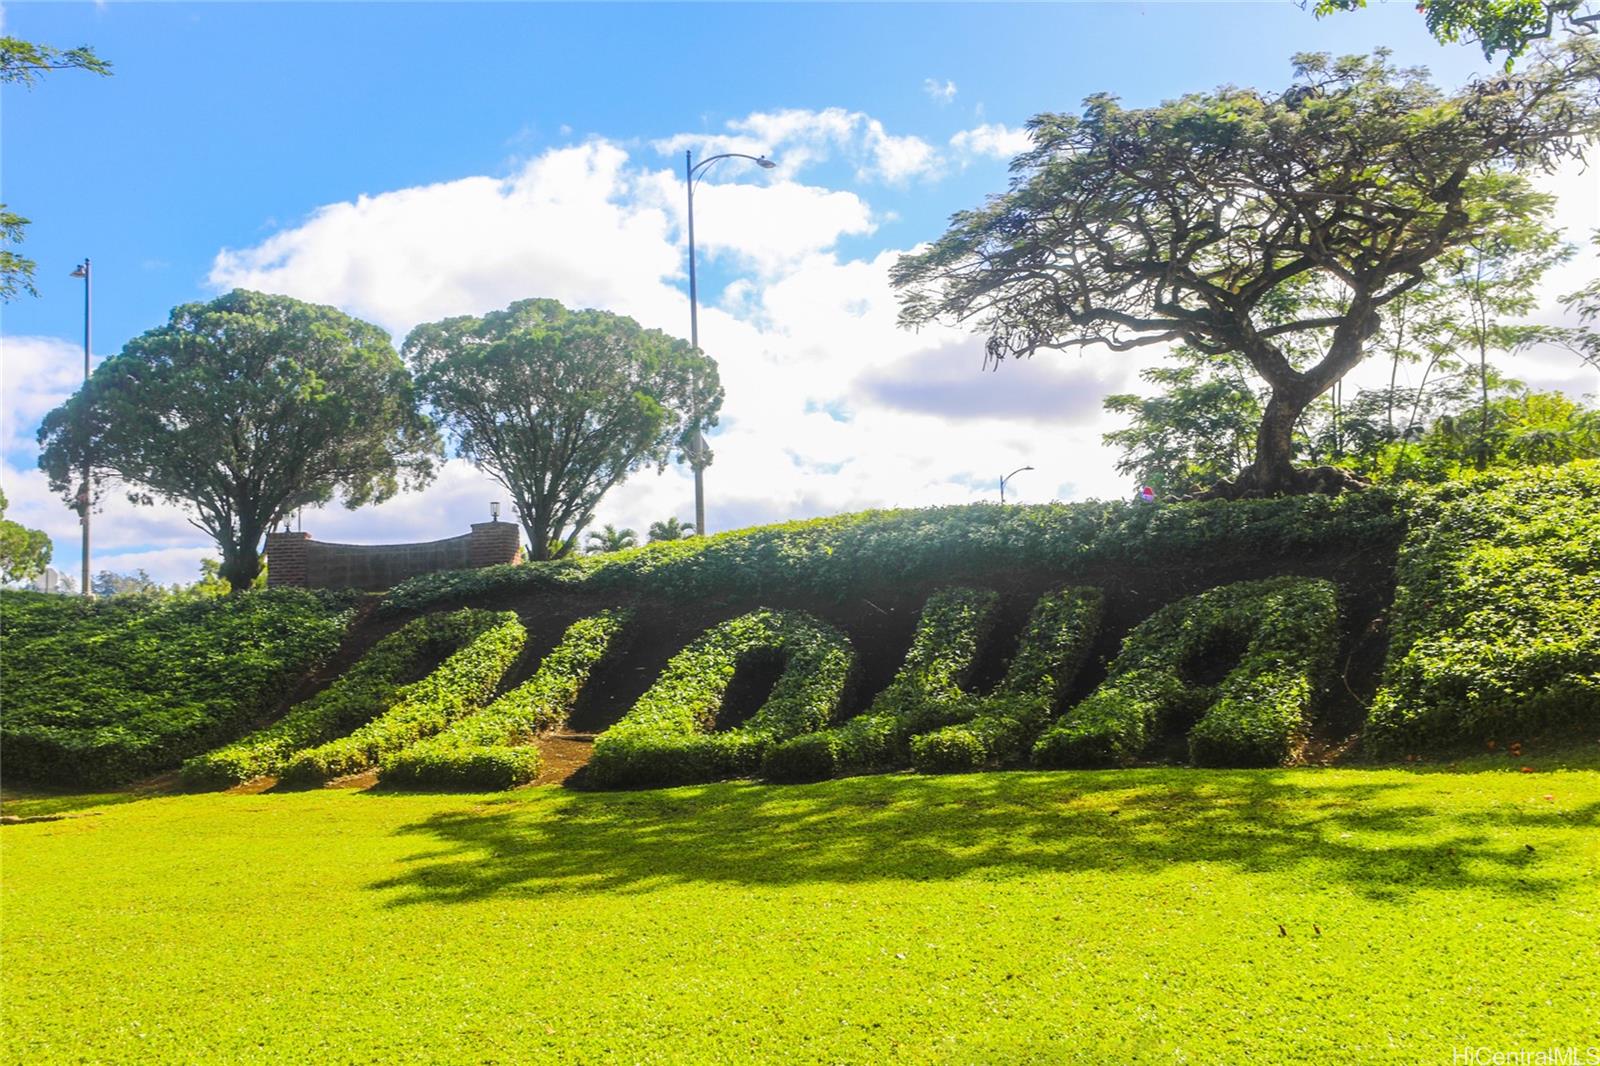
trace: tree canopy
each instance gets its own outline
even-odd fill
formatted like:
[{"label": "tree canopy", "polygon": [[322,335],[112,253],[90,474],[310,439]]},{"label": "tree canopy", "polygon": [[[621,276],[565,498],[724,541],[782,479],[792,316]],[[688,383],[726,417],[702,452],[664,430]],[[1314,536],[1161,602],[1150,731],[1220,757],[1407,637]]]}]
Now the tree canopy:
[{"label": "tree canopy", "polygon": [[663,470],[671,450],[699,420],[714,425],[723,398],[715,362],[681,340],[642,327],[631,318],[596,310],[570,311],[555,300],[533,298],[481,317],[463,316],[416,327],[403,348],[414,369],[419,391],[442,419],[461,454],[477,463],[508,490],[537,559],[568,554],[605,493],[650,463]]},{"label": "tree canopy", "polygon": [[[1507,68],[1536,41],[1549,38],[1562,28],[1581,33],[1594,33],[1600,16],[1592,0],[1417,0],[1416,9],[1423,16],[1429,32],[1443,44],[1466,40],[1478,43],[1489,60],[1504,53]],[[1367,0],[1316,0],[1314,9],[1318,17],[1336,12],[1356,10],[1367,6]]]},{"label": "tree canopy", "polygon": [[147,504],[159,499],[184,505],[192,523],[214,537],[222,553],[221,575],[236,591],[249,587],[261,568],[260,547],[264,534],[301,506],[324,504],[339,494],[347,508],[384,501],[406,487],[429,481],[440,442],[430,422],[418,412],[409,374],[382,329],[333,309],[285,297],[237,290],[205,304],[187,304],[174,309],[167,324],[143,334],[97,368],[85,388],[46,416],[39,430],[40,466],[69,504],[76,493],[75,469],[87,454],[100,487],[113,478],[129,488],[132,501]]},{"label": "tree canopy", "polygon": [[44,531],[32,529],[4,517],[8,504],[4,492],[0,490],[0,580],[9,581],[28,580],[43,573],[52,558],[53,547],[50,537]]},{"label": "tree canopy", "polygon": [[1028,123],[1034,148],[1014,161],[1011,188],[979,209],[958,213],[938,242],[897,262],[891,279],[902,291],[901,323],[912,327],[938,320],[969,322],[988,334],[986,353],[991,364],[1045,350],[1102,345],[1115,352],[1180,342],[1206,354],[1239,353],[1271,391],[1256,437],[1254,460],[1228,492],[1271,494],[1329,485],[1328,471],[1309,476],[1293,468],[1293,429],[1304,408],[1360,363],[1391,305],[1424,282],[1434,261],[1496,229],[1549,209],[1523,177],[1578,155],[1600,128],[1600,55],[1589,38],[1575,38],[1525,72],[1476,81],[1451,96],[1436,90],[1421,70],[1396,68],[1382,51],[1369,57],[1296,56],[1294,84],[1275,97],[1231,86],[1142,109],[1125,109],[1110,95],[1089,97],[1082,115],[1041,114]]},{"label": "tree canopy", "polygon": [[680,540],[694,535],[695,528],[693,523],[683,522],[674,516],[661,521],[652,522],[648,528],[648,537],[651,542]]}]

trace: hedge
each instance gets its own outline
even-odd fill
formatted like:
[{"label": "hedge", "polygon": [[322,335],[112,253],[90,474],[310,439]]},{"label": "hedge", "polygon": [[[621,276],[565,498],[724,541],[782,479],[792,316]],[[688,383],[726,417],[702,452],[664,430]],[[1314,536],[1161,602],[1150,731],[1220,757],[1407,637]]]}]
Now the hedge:
[{"label": "hedge", "polygon": [[[606,788],[696,783],[754,772],[767,746],[824,727],[840,705],[856,661],[848,640],[835,629],[803,613],[760,609],[714,626],[669,662],[662,674],[621,720],[596,739],[588,769],[589,783]],[[719,733],[710,733],[727,688],[737,670],[759,656],[776,656],[783,669],[766,702],[742,726]]]},{"label": "hedge", "polygon": [[469,612],[480,617],[476,634],[426,678],[406,688],[404,696],[350,734],[294,754],[283,767],[281,779],[290,784],[320,784],[337,777],[375,768],[383,757],[440,732],[451,723],[484,707],[521,651],[528,635],[514,612],[483,612]]},{"label": "hedge", "polygon": [[960,687],[974,668],[980,650],[995,622],[999,595],[988,590],[953,588],[939,591],[929,598],[919,617],[905,660],[894,679],[875,699],[867,711],[836,728],[810,733],[772,747],[764,756],[763,775],[778,782],[817,780],[843,772],[903,766],[910,761],[910,737],[947,723],[971,708]]},{"label": "hedge", "polygon": [[[1200,718],[1189,735],[1190,759],[1197,764],[1223,766],[1275,765],[1289,758],[1332,665],[1339,639],[1337,589],[1328,581],[1294,577],[1226,585],[1167,605],[1130,632],[1104,683],[1041,736],[1033,747],[1033,762],[1046,768],[1131,764],[1169,721]],[[1238,662],[1215,687],[1195,684],[1185,675],[1191,662],[1227,659],[1237,652]]]},{"label": "hedge", "polygon": [[353,616],[351,596],[277,588],[218,599],[162,599],[134,596],[95,599],[8,590],[0,593],[0,669],[5,681],[0,707],[0,741],[7,780],[78,786],[111,786],[174,767],[184,758],[235,736],[285,697],[303,674],[333,655]]},{"label": "hedge", "polygon": [[276,723],[215,751],[189,759],[181,768],[185,785],[197,788],[222,788],[260,776],[280,774],[290,757],[303,749],[326,742],[369,721],[408,698],[418,686],[405,684],[403,679],[425,669],[473,641],[486,630],[504,621],[504,617],[483,611],[462,610],[417,618],[375,644],[354,666],[316,696],[297,705]]},{"label": "hedge", "polygon": [[1025,759],[1033,740],[1047,726],[1058,699],[1081,671],[1100,629],[1104,604],[1103,592],[1095,588],[1067,587],[1044,594],[1035,604],[1015,655],[995,693],[986,697],[969,697],[974,705],[966,721],[914,737],[911,742],[911,767],[922,772],[958,772]]},{"label": "hedge", "polygon": [[534,780],[541,764],[539,749],[528,742],[537,734],[563,726],[588,677],[599,663],[615,659],[630,612],[611,609],[569,625],[560,643],[542,660],[532,678],[476,713],[458,720],[437,735],[385,756],[380,763],[379,782],[385,786],[413,789],[505,789]]},{"label": "hedge", "polygon": [[1600,463],[1590,461],[1470,479],[1437,488],[1419,501],[1416,525],[1402,545],[1385,682],[1369,713],[1364,744],[1377,753],[1397,754],[1428,745],[1498,738],[1520,738],[1547,726],[1600,723]]},{"label": "hedge", "polygon": [[1030,506],[979,504],[935,508],[870,511],[663,542],[597,556],[422,575],[395,586],[382,601],[380,611],[402,612],[458,602],[481,602],[483,597],[560,589],[693,600],[715,597],[806,595],[846,598],[868,587],[888,587],[945,576],[1044,570],[1067,577],[1093,566],[1161,567],[1202,558],[1222,565],[1335,551],[1390,552],[1405,530],[1405,494],[1387,488],[1334,496],[1302,496],[1268,500],[1187,502],[1159,505],[1098,501]]}]

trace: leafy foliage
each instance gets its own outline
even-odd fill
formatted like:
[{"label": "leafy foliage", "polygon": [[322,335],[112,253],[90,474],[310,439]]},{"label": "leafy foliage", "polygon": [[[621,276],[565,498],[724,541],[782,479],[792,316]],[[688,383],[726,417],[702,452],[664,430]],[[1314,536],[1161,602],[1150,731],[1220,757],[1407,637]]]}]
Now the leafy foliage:
[{"label": "leafy foliage", "polygon": [[630,528],[619,529],[607,523],[602,530],[590,532],[587,539],[587,549],[592,553],[604,553],[620,551],[638,546],[636,532]]},{"label": "leafy foliage", "polygon": [[778,781],[816,780],[843,772],[903,766],[910,762],[910,737],[956,720],[973,709],[962,688],[976,664],[978,655],[997,618],[998,596],[994,591],[952,587],[930,596],[920,615],[911,642],[899,671],[866,711],[835,728],[806,734],[775,746],[766,753],[763,775]]},{"label": "leafy foliage", "polygon": [[[1035,764],[1043,767],[1126,765],[1142,755],[1164,726],[1199,718],[1189,735],[1191,759],[1201,765],[1273,765],[1285,761],[1300,738],[1311,706],[1326,680],[1339,640],[1337,593],[1327,581],[1288,577],[1226,585],[1168,605],[1137,626],[1128,636],[1104,683],[1039,738],[1032,751]],[[1215,686],[1197,682],[1195,665],[1227,661],[1237,656],[1237,663]]]},{"label": "leafy foliage", "polygon": [[380,763],[380,783],[403,788],[475,789],[506,789],[535,779],[540,766],[539,750],[526,742],[539,733],[563,726],[584,684],[596,666],[616,655],[630,612],[611,610],[574,622],[528,681],[502,696],[482,710],[458,720],[437,735],[385,756]]},{"label": "leafy foliage", "polygon": [[403,346],[425,398],[441,414],[462,455],[477,463],[508,491],[538,559],[568,554],[604,494],[644,465],[663,466],[697,412],[711,425],[723,399],[714,361],[661,331],[643,329],[633,319],[597,310],[570,311],[554,300],[523,300],[481,318],[464,316],[416,327]]},{"label": "leafy foliage", "polygon": [[[1428,31],[1443,44],[1465,40],[1479,43],[1487,60],[1504,53],[1506,69],[1511,69],[1515,59],[1525,54],[1532,42],[1550,38],[1555,30],[1563,26],[1574,32],[1592,32],[1600,15],[1587,0],[1418,0],[1416,10],[1423,14]],[[1365,7],[1368,0],[1316,0],[1314,11],[1320,16],[1340,11],[1352,11]]]},{"label": "leafy foliage", "polygon": [[4,492],[0,490],[0,579],[7,582],[30,579],[44,572],[52,557],[53,546],[49,535],[41,530],[30,529],[14,521],[4,519],[7,502]]},{"label": "leafy foliage", "polygon": [[235,589],[247,588],[260,570],[260,545],[266,532],[299,507],[326,503],[339,491],[348,507],[388,500],[405,484],[423,484],[431,477],[437,437],[415,407],[411,381],[383,331],[337,310],[284,297],[236,290],[208,303],[175,308],[167,325],[138,336],[96,369],[86,387],[45,416],[39,431],[40,464],[54,489],[72,502],[81,457],[90,455],[99,486],[116,479],[135,489],[129,497],[140,504],[160,499],[184,505],[222,550],[221,576]]},{"label": "leafy foliage", "polygon": [[648,537],[650,542],[680,540],[694,535],[695,527],[693,523],[686,523],[673,516],[665,520],[651,523],[648,529]]},{"label": "leafy foliage", "polygon": [[1443,486],[1419,501],[1419,518],[1402,547],[1386,681],[1369,714],[1365,741],[1378,752],[1397,753],[1439,743],[1513,737],[1556,722],[1600,722],[1600,463],[1578,462],[1562,468],[1491,475]]},{"label": "leafy foliage", "polygon": [[950,772],[976,770],[988,765],[1012,763],[1024,759],[1037,735],[1046,727],[1061,695],[1083,667],[1100,628],[1105,595],[1096,588],[1067,587],[1043,595],[1034,607],[1016,653],[996,691],[986,697],[968,697],[974,705],[961,722],[912,738],[911,765],[921,772]]},{"label": "leafy foliage", "polygon": [[352,616],[347,598],[291,589],[249,593],[226,602],[215,600],[158,601],[135,596],[102,601],[27,592],[0,592],[0,653],[5,693],[0,715],[6,778],[64,785],[117,784],[173,766],[183,758],[231,737],[286,695],[303,673],[332,654]]},{"label": "leafy foliage", "polygon": [[474,612],[464,624],[474,630],[464,644],[425,678],[407,687],[402,697],[347,735],[292,755],[280,774],[285,782],[304,784],[322,783],[333,778],[374,768],[383,757],[439,732],[453,722],[482,708],[491,698],[500,681],[522,650],[527,632],[513,612]]},{"label": "leafy foliage", "polygon": [[[607,788],[695,783],[755,772],[768,745],[823,728],[839,707],[856,659],[847,639],[831,627],[799,612],[780,612],[761,609],[716,625],[669,661],[661,676],[620,721],[597,738],[588,770],[592,783]],[[758,657],[776,657],[783,669],[767,700],[745,723],[723,732],[712,732],[726,689],[741,666],[751,666]]]},{"label": "leafy foliage", "polygon": [[191,787],[222,788],[265,775],[280,774],[294,754],[346,734],[418,694],[424,697],[438,690],[438,684],[419,690],[405,679],[431,672],[435,664],[470,644],[491,627],[505,624],[505,618],[487,611],[463,610],[419,617],[378,642],[355,665],[317,695],[294,706],[277,722],[222,748],[188,760],[182,767],[184,783]]},{"label": "leafy foliage", "polygon": [[1034,148],[1016,160],[1011,188],[979,209],[957,213],[948,232],[926,250],[902,257],[891,274],[902,293],[902,322],[914,326],[938,320],[970,322],[988,334],[987,355],[996,362],[1045,350],[1104,345],[1115,351],[1179,341],[1207,354],[1239,353],[1270,389],[1251,467],[1231,489],[1245,494],[1290,492],[1311,483],[1293,472],[1293,428],[1306,407],[1361,362],[1384,312],[1423,281],[1429,264],[1505,223],[1534,219],[1544,207],[1525,176],[1578,155],[1600,124],[1600,48],[1577,38],[1526,72],[1475,83],[1448,97],[1416,71],[1394,67],[1383,52],[1371,57],[1296,56],[1296,82],[1276,97],[1233,86],[1140,109],[1126,109],[1108,94],[1089,97],[1083,115],[1041,114],[1029,122]]}]

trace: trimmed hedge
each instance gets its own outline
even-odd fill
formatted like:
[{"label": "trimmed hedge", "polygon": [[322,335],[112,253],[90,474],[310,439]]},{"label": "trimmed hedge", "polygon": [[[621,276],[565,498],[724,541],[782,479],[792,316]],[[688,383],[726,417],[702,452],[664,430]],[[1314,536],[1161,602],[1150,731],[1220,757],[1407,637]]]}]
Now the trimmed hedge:
[{"label": "trimmed hedge", "polygon": [[893,586],[947,576],[1038,569],[1070,575],[1091,566],[1171,566],[1173,562],[1203,558],[1221,564],[1340,550],[1388,552],[1399,541],[1405,526],[1405,493],[1386,488],[1334,496],[1306,496],[1244,501],[1196,501],[1160,505],[1098,501],[1030,506],[979,504],[935,508],[871,511],[683,539],[590,557],[430,574],[404,581],[384,596],[381,611],[402,611],[529,591],[562,589],[694,600],[703,598],[800,594],[849,597],[864,588]]},{"label": "trimmed hedge", "polygon": [[999,596],[994,591],[963,588],[941,590],[929,598],[919,617],[906,658],[894,679],[874,700],[869,710],[835,728],[805,735],[771,747],[763,762],[763,776],[785,782],[819,780],[843,772],[903,766],[910,761],[909,741],[913,735],[946,724],[972,708],[960,687],[975,666],[980,648],[995,624]]},{"label": "trimmed hedge", "polygon": [[1440,487],[1419,500],[1417,519],[1401,550],[1393,627],[1383,687],[1369,712],[1364,744],[1380,754],[1398,754],[1427,745],[1498,738],[1519,738],[1545,726],[1600,723],[1600,463],[1589,461],[1504,475],[1488,475]]},{"label": "trimmed hedge", "polygon": [[988,697],[969,697],[974,705],[966,721],[914,737],[911,742],[911,766],[920,772],[969,772],[989,765],[1010,763],[1025,758],[1034,739],[1048,724],[1057,700],[1082,669],[1100,629],[1105,597],[1099,588],[1067,587],[1045,594],[1035,604],[1015,655],[996,691]]},{"label": "trimmed hedge", "polygon": [[380,763],[380,784],[409,789],[506,789],[534,780],[541,765],[539,749],[528,743],[536,734],[563,726],[585,682],[598,664],[615,657],[630,611],[610,610],[570,624],[559,644],[542,660],[532,678],[476,713],[458,720],[437,735],[385,756]]},{"label": "trimmed hedge", "polygon": [[514,612],[463,611],[476,617],[471,624],[477,629],[468,642],[423,680],[407,687],[402,697],[374,718],[347,735],[292,755],[281,773],[282,781],[293,784],[316,784],[375,767],[383,757],[440,732],[451,723],[482,708],[491,699],[502,678],[520,654],[528,634]]},{"label": "trimmed hedge", "polygon": [[484,611],[466,610],[417,618],[375,644],[355,665],[320,693],[296,705],[276,723],[215,751],[189,759],[181,768],[185,785],[195,788],[223,788],[263,775],[279,775],[293,754],[346,733],[409,698],[418,685],[404,685],[402,679],[430,666],[478,638],[486,630],[504,623],[506,616]]},{"label": "trimmed hedge", "polygon": [[0,705],[0,736],[6,780],[77,786],[111,786],[174,767],[185,757],[232,738],[286,695],[303,674],[332,656],[353,616],[351,596],[275,588],[221,599],[166,600],[134,596],[97,600],[22,591],[0,591],[0,664],[5,690]]},{"label": "trimmed hedge", "polygon": [[[1227,766],[1276,765],[1290,756],[1334,660],[1339,639],[1337,589],[1328,581],[1293,577],[1229,584],[1170,604],[1139,625],[1126,638],[1105,682],[1039,738],[1033,748],[1033,762],[1042,767],[1106,766],[1131,763],[1140,756],[1168,720],[1202,716],[1189,735],[1191,760],[1200,765]],[[1238,663],[1215,687],[1193,684],[1183,675],[1189,662],[1224,659],[1238,650]]]},{"label": "trimmed hedge", "polygon": [[[597,738],[588,768],[589,781],[602,788],[688,784],[753,773],[768,745],[824,727],[842,700],[856,660],[848,640],[840,632],[804,613],[760,609],[714,626],[670,661],[659,678],[618,723]],[[738,668],[756,656],[777,656],[783,663],[782,672],[765,703],[742,726],[719,733],[710,733],[725,693]]]}]

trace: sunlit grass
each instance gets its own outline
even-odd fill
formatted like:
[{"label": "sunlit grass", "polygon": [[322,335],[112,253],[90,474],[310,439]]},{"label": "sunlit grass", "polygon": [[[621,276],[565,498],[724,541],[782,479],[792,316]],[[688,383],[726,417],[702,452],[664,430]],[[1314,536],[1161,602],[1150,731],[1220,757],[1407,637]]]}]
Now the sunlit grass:
[{"label": "sunlit grass", "polygon": [[1141,771],[868,777],[795,788],[731,784],[642,793],[582,794],[547,788],[483,797],[326,791],[154,798],[4,830],[3,995],[5,1058],[12,1061],[460,1061],[1449,1062],[1453,1046],[1600,1046],[1600,772]]}]

